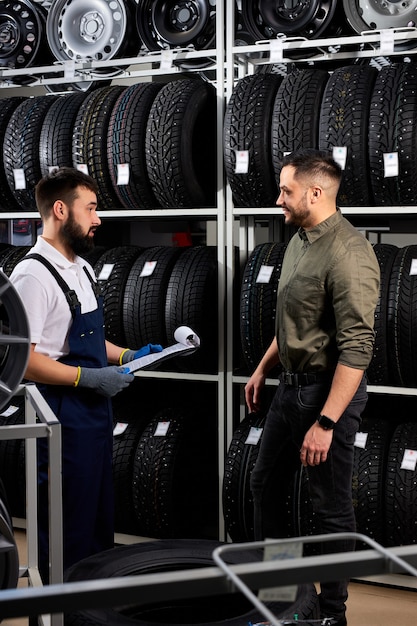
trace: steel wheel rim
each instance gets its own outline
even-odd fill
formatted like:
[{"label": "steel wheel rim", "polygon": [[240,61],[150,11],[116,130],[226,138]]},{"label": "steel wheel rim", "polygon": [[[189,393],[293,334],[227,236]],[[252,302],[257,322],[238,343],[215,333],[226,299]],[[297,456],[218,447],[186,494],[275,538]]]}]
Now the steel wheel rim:
[{"label": "steel wheel rim", "polygon": [[276,37],[279,32],[288,35],[299,35],[311,38],[316,38],[320,36],[328,25],[336,9],[336,0],[298,0],[290,6],[288,2],[280,3],[272,3],[268,0],[242,0],[242,16],[245,26],[256,40]]},{"label": "steel wheel rim", "polygon": [[398,0],[353,0],[343,0],[343,6],[347,19],[356,32],[360,33],[364,30],[375,29],[383,29],[397,27],[417,26],[417,21],[416,13],[417,9],[417,0],[411,0],[407,2],[403,2]]},{"label": "steel wheel rim", "polygon": [[146,47],[150,50],[156,50],[162,48],[186,47],[192,45],[197,49],[207,49],[214,43],[215,35],[215,12],[216,0],[145,0],[137,5],[136,19],[138,31]]},{"label": "steel wheel rim", "polygon": [[32,64],[40,47],[42,26],[40,18],[35,6],[27,0],[19,0],[19,2],[7,1],[2,3],[0,10],[0,65],[8,67],[13,69],[26,67]]},{"label": "steel wheel rim", "polygon": [[58,60],[91,61],[99,61],[111,59],[116,56],[122,45],[127,23],[127,17],[124,3],[120,0],[89,0],[88,5],[70,0],[59,0],[50,7],[47,19],[47,36],[49,44],[53,53]]}]

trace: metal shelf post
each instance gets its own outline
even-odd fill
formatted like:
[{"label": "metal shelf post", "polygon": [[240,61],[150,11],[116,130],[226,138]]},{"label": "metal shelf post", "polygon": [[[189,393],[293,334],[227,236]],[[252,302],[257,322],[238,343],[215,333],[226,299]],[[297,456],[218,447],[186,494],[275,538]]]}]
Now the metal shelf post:
[{"label": "metal shelf post", "polygon": [[[20,577],[24,576],[28,578],[29,585],[35,587],[43,587],[38,566],[38,550],[37,546],[38,528],[37,515],[38,509],[37,486],[37,466],[36,439],[46,437],[48,440],[49,462],[49,531],[50,553],[50,579],[52,584],[59,584],[63,582],[62,518],[61,441],[61,425],[35,385],[29,384],[20,386],[15,395],[25,395],[25,424],[9,426],[5,425],[0,427],[0,440],[25,439],[26,467],[26,503],[27,565],[19,567]],[[59,614],[51,615],[46,614],[39,617],[41,626],[63,626],[63,616]]]}]

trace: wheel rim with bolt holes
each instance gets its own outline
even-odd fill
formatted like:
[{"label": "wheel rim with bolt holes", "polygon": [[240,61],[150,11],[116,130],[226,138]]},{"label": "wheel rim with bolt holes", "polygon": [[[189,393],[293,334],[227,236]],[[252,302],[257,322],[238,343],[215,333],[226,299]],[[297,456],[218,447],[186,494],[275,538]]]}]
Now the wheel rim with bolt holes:
[{"label": "wheel rim with bolt holes", "polygon": [[0,8],[0,66],[17,69],[29,66],[34,62],[41,44],[41,38],[42,26],[41,17],[34,4],[27,0],[20,0],[19,3],[7,0],[6,2],[2,2]]},{"label": "wheel rim with bolt holes", "polygon": [[206,49],[214,45],[215,33],[215,12],[216,0],[144,0],[137,5],[136,19],[138,31],[146,47],[150,50],[157,50],[161,48],[169,48],[193,46],[197,49]]},{"label": "wheel rim with bolt holes", "polygon": [[343,0],[343,6],[347,19],[356,32],[360,33],[365,30],[374,29],[384,29],[398,27],[415,27],[417,24],[417,0],[411,0],[407,2],[403,2],[396,0],[353,0]]},{"label": "wheel rim with bolt holes", "polygon": [[[63,61],[72,60],[76,62],[91,61],[104,61],[123,56],[128,56],[134,47],[136,52],[140,47],[139,43],[130,31],[132,25],[131,14],[131,3],[120,0],[90,0],[88,6],[84,3],[67,0],[57,0],[50,8],[47,19],[47,36],[49,44],[54,55],[57,59]],[[101,70],[107,75],[109,70]]]},{"label": "wheel rim with bolt holes", "polygon": [[242,18],[246,28],[256,40],[275,38],[279,34],[304,36],[310,38],[316,38],[320,36],[328,25],[334,15],[336,7],[336,0],[299,0],[289,3],[272,3],[268,0],[242,0]]}]

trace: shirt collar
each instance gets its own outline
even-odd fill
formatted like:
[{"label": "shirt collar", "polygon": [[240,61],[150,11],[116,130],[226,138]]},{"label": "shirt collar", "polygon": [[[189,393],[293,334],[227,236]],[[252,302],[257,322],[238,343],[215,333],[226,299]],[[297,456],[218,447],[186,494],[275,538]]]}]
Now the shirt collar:
[{"label": "shirt collar", "polygon": [[80,265],[81,257],[76,256],[74,262],[73,262],[68,259],[53,246],[45,240],[42,236],[38,236],[36,245],[37,251],[45,256],[59,267],[63,269],[74,267],[74,265]]},{"label": "shirt collar", "polygon": [[337,207],[336,213],[331,215],[331,216],[313,228],[306,231],[304,228],[299,228],[298,233],[299,237],[304,241],[307,241],[311,244],[317,240],[325,234],[330,230],[333,229],[336,224],[339,223],[342,218],[341,210]]}]

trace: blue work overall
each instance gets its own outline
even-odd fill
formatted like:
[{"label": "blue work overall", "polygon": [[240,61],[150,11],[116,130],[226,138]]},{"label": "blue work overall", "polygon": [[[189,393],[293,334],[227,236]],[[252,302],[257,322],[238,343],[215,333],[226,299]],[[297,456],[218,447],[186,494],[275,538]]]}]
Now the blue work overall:
[{"label": "blue work overall", "polygon": [[[110,399],[91,390],[77,387],[38,384],[39,389],[61,424],[62,440],[63,541],[63,555],[64,569],[86,557],[114,546],[114,507],[112,465],[112,407]],[[97,298],[97,310],[81,314],[81,307],[77,297],[50,263],[40,256],[32,254],[24,258],[36,258],[50,270],[66,295],[73,318],[68,338],[69,354],[59,360],[65,364],[91,368],[107,366],[102,299],[89,272],[84,268]],[[48,455],[46,439],[39,439],[38,444],[39,524],[40,570],[44,579],[48,580],[48,514],[47,499],[48,471]]]}]

